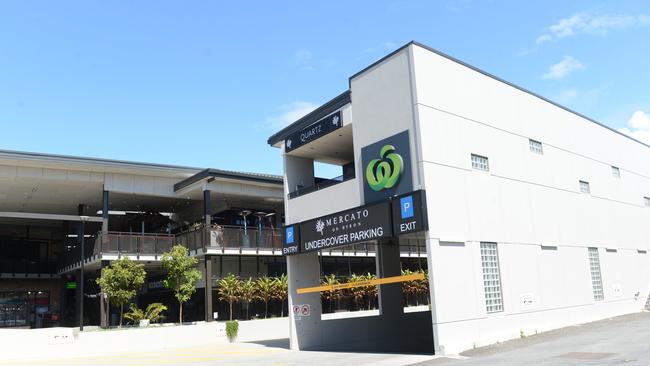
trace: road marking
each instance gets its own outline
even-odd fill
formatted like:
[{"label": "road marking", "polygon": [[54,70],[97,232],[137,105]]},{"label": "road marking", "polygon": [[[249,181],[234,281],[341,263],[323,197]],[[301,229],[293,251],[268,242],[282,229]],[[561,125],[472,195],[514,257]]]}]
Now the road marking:
[{"label": "road marking", "polygon": [[330,291],[358,287],[363,287],[386,284],[410,281],[426,279],[424,273],[416,273],[407,275],[388,277],[371,280],[362,281],[333,285],[323,285],[314,287],[302,288],[296,290],[297,294],[313,293],[315,292]]}]

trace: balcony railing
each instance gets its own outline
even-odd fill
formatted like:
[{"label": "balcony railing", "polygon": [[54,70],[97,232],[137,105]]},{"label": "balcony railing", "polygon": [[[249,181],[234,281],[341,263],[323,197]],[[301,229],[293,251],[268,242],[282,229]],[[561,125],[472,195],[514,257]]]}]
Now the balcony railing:
[{"label": "balcony railing", "polygon": [[108,253],[135,253],[139,255],[157,255],[169,251],[174,243],[174,235],[168,234],[137,233],[119,232],[109,232],[103,233],[99,233],[95,241],[93,254]]},{"label": "balcony railing", "polygon": [[276,229],[268,229],[246,228],[235,226],[216,226],[208,228],[201,226],[178,234],[162,234],[115,232],[98,233],[97,237],[94,242],[94,248],[91,253],[95,255],[102,253],[118,253],[144,255],[159,255],[169,251],[173,245],[183,245],[191,251],[199,249],[205,250],[210,249],[232,248],[239,249],[261,249],[282,248],[282,230]]},{"label": "balcony railing", "polygon": [[356,177],[353,175],[348,176],[342,175],[331,179],[315,178],[315,184],[310,186],[305,187],[299,186],[295,191],[288,193],[288,198],[290,199],[310,193],[344,182]]}]

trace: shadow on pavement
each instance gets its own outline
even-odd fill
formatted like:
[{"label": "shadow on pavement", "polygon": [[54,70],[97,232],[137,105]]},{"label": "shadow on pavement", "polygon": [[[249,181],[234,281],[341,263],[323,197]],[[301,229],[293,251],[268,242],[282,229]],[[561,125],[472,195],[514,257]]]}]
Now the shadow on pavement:
[{"label": "shadow on pavement", "polygon": [[276,339],[264,340],[256,341],[244,342],[246,343],[257,344],[262,345],[268,347],[281,348],[289,350],[290,347],[289,338],[282,338],[280,339]]}]

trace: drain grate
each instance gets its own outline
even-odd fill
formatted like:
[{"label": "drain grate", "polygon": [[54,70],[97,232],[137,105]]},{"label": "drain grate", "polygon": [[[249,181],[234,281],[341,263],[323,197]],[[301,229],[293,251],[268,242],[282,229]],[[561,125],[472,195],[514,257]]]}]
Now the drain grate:
[{"label": "drain grate", "polygon": [[558,356],[558,357],[571,359],[588,360],[599,360],[613,355],[616,353],[608,353],[586,352],[569,352],[571,353],[566,353]]}]

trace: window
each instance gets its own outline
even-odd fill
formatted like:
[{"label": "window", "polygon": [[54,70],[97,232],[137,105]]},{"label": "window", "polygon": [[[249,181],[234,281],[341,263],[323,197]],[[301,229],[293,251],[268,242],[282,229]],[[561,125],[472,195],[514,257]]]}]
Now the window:
[{"label": "window", "polygon": [[590,186],[589,182],[583,181],[579,181],[580,188],[580,192],[585,193],[590,193]]},{"label": "window", "polygon": [[612,166],[611,165],[612,175],[612,176],[616,178],[620,178],[620,169],[618,167]]},{"label": "window", "polygon": [[535,140],[529,139],[529,141],[530,151],[534,153],[542,155],[543,153],[543,147],[541,142]]},{"label": "window", "polygon": [[486,308],[486,312],[490,313],[503,311],[503,306],[498,257],[497,244],[495,243],[482,243],[480,245],[483,276]]},{"label": "window", "polygon": [[489,167],[488,158],[483,156],[480,156],[475,154],[471,154],[471,158],[472,168],[475,169],[485,171],[489,171]]},{"label": "window", "polygon": [[644,206],[649,207],[650,207],[650,197],[644,197]]},{"label": "window", "polygon": [[604,297],[599,258],[598,248],[588,248],[588,252],[590,268],[592,283],[593,296],[595,301],[600,301],[604,300]]}]

